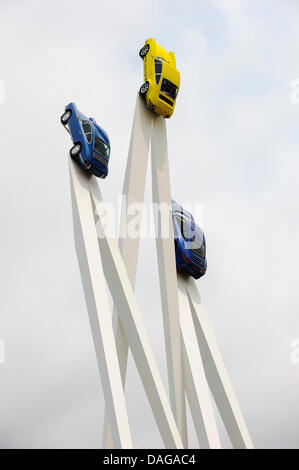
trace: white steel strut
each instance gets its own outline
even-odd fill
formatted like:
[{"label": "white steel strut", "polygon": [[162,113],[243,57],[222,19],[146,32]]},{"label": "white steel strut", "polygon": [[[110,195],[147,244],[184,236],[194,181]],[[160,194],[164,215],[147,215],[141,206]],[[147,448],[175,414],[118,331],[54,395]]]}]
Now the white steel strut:
[{"label": "white steel strut", "polygon": [[[133,216],[123,208],[119,244],[108,234],[101,220],[101,210],[102,198],[96,178],[87,174],[70,160],[70,165],[75,241],[99,369],[102,381],[106,405],[103,434],[103,447],[117,447],[124,448],[132,446],[124,395],[128,353],[130,348],[165,446],[171,448],[188,447],[185,398],[186,393],[200,448],[221,448],[220,441],[211,399],[212,393],[233,446],[237,448],[252,448],[252,442],[201,301],[195,280],[176,272],[171,206],[171,195],[165,119],[149,112],[138,94],[135,112],[123,190],[126,208],[135,203],[143,203],[148,163],[149,144],[151,140],[152,192],[153,202],[166,206],[170,209],[166,212],[159,212],[156,221],[156,242],[167,361],[170,400],[169,404],[137,306],[134,293],[140,236],[132,238],[127,236],[127,228]],[[110,290],[114,303],[113,317],[114,333],[105,288],[105,279]],[[162,223],[168,227],[168,237],[163,236],[161,230]]]},{"label": "white steel strut", "polygon": [[125,448],[131,447],[131,443],[125,401],[110,312],[109,311],[104,281],[105,277],[114,302],[118,310],[122,327],[132,353],[162,438],[167,448],[182,448],[183,446],[167,396],[163,386],[136,302],[134,293],[119,249],[114,239],[107,234],[100,218],[102,198],[95,176],[90,176],[70,159],[70,171],[72,186],[72,194],[76,247],[94,342],[106,402],[113,441],[116,447]]}]

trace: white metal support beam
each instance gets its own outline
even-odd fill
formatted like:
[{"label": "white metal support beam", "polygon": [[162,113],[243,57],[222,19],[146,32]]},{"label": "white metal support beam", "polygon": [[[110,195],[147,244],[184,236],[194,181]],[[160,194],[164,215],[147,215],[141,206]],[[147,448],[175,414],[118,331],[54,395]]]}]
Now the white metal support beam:
[{"label": "white metal support beam", "polygon": [[[110,311],[107,295],[105,278],[103,273],[101,257],[98,248],[97,236],[89,189],[89,178],[74,162],[70,159],[70,174],[75,244],[88,311],[95,350],[99,370],[114,443],[116,448],[131,448],[132,446],[124,394],[118,362]],[[78,178],[80,172],[82,177]]]},{"label": "white metal support beam", "polygon": [[161,298],[163,315],[164,329],[170,398],[173,411],[185,446],[187,447],[187,433],[185,399],[183,384],[183,378],[182,355],[177,287],[177,281],[172,213],[170,181],[165,118],[159,117],[154,118],[153,125],[151,145],[152,161],[152,188],[153,202],[159,205],[161,209],[155,218],[156,224],[156,244],[160,283]]},{"label": "white metal support beam", "polygon": [[[155,116],[147,110],[142,99],[138,93],[126,172],[123,190],[123,194],[126,199],[127,207],[133,203],[143,203],[148,162],[149,139],[151,135],[152,157],[153,202],[167,204],[171,208],[170,183],[165,119]],[[177,287],[171,212],[169,212],[168,224],[169,228],[169,236],[164,239],[157,237],[157,249],[164,323],[164,329],[167,357],[168,375],[171,405],[184,446],[188,447],[185,402],[182,373],[182,356],[177,295]],[[136,273],[139,244],[139,238],[121,237],[119,244],[132,286],[134,289]],[[123,383],[125,384],[128,351],[127,342],[120,323],[117,319],[117,313],[114,308],[114,317],[116,317],[116,341]],[[104,425],[103,440],[104,447],[112,448],[113,444],[107,423],[107,417],[105,417]],[[122,213],[121,230],[122,235],[126,232],[131,216],[123,211]]]},{"label": "white metal support beam", "polygon": [[185,388],[193,420],[199,443],[201,448],[221,448],[221,446],[210,393],[205,374],[200,352],[198,345],[188,298],[185,285],[185,276],[178,274],[178,291],[180,314],[180,321],[183,349]]},{"label": "white metal support beam", "polygon": [[[70,169],[75,243],[89,315],[96,355],[101,376],[106,406],[103,437],[104,447],[128,448],[132,446],[124,394],[128,354],[128,347],[130,347],[145,390],[164,443],[167,448],[188,447],[185,402],[185,390],[201,448],[217,448],[221,447],[212,404],[210,390],[213,395],[233,445],[237,448],[253,448],[252,443],[215,339],[202,305],[195,281],[191,278],[176,273],[171,204],[171,195],[165,119],[149,113],[138,94],[130,145],[123,194],[126,198],[121,218],[121,232],[118,247],[114,238],[108,235],[101,219],[102,197],[96,178],[89,175],[70,160]],[[136,302],[134,292],[139,244],[139,236],[134,238],[127,236],[127,228],[133,216],[126,210],[132,203],[143,203],[146,179],[150,137],[151,145],[153,202],[163,208],[156,216],[156,240],[170,396],[170,406]],[[107,281],[114,303],[113,320],[114,332],[108,304],[105,280]]]},{"label": "white metal support beam", "polygon": [[189,277],[185,282],[186,286],[196,334],[208,383],[233,446],[236,448],[242,448],[253,449],[253,444],[240,408],[220,352],[213,332],[210,325],[206,314],[194,279]]},{"label": "white metal support beam", "polygon": [[[135,285],[139,244],[139,237],[133,238],[127,237],[127,229],[133,216],[128,213],[126,209],[132,204],[137,203],[142,203],[144,200],[144,196],[148,163],[149,145],[153,118],[151,113],[145,108],[144,103],[138,93],[136,104],[128,156],[126,171],[123,188],[123,204],[121,216],[119,246],[133,290]],[[128,353],[128,343],[118,316],[117,310],[114,305],[113,314],[113,321],[115,332],[115,336],[121,374],[124,388],[125,387]],[[105,410],[103,433],[103,448],[113,448],[113,441],[108,420],[108,414]]]},{"label": "white metal support beam", "polygon": [[[164,443],[167,448],[183,448],[179,432],[159,373],[141,317],[139,313],[131,283],[127,273],[126,268],[119,249],[115,240],[109,237],[105,230],[100,217],[98,217],[97,230],[98,228],[98,239],[102,260],[104,272],[113,300],[118,311],[120,320],[134,359],[146,393]],[[102,199],[99,187],[95,178],[90,179],[90,189],[95,208],[95,211],[100,208]],[[98,210],[98,215],[102,212]]]}]

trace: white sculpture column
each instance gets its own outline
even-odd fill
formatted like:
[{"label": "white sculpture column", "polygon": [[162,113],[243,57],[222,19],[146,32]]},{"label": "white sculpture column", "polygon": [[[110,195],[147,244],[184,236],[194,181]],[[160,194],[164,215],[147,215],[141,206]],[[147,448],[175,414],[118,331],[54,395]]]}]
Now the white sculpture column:
[{"label": "white sculpture column", "polygon": [[[136,104],[126,170],[123,188],[124,206],[122,207],[120,236],[119,241],[119,246],[133,290],[135,285],[140,237],[132,238],[127,236],[127,229],[132,217],[128,214],[126,209],[132,204],[143,202],[145,189],[148,160],[149,145],[152,125],[152,114],[147,112],[143,102],[138,93]],[[114,305],[113,314],[113,319],[115,334],[115,338],[119,362],[123,385],[125,388],[128,354],[128,343],[125,335],[117,311]],[[105,411],[103,434],[103,448],[113,448],[114,445],[109,424],[107,411]]]},{"label": "white sculpture column", "polygon": [[[182,442],[175,421],[150,345],[136,302],[134,293],[119,249],[115,240],[106,233],[106,229],[101,217],[101,211],[102,198],[96,178],[90,175],[83,170],[70,159],[70,166],[71,182],[73,191],[74,223],[76,242],[76,249],[90,318],[90,322],[102,381],[114,446],[125,448],[132,446],[128,432],[128,425],[124,395],[112,324],[112,319],[109,313],[105,281],[106,281],[117,309],[125,337],[129,345],[138,370],[154,416],[164,443],[167,448],[182,448]],[[83,237],[79,238],[81,234],[80,227],[83,232]]]},{"label": "white sculpture column", "polygon": [[[171,208],[170,184],[165,120],[152,114],[146,108],[142,99],[138,93],[133,126],[123,191],[128,207],[131,203],[144,203],[144,196],[148,158],[149,142],[151,136],[152,156],[153,202],[166,203]],[[185,401],[183,385],[182,355],[177,294],[172,221],[170,212],[168,221],[170,233],[167,239],[157,238],[157,249],[163,312],[170,395],[172,408],[184,446],[187,447],[187,435]],[[136,274],[139,242],[139,237],[133,238],[125,237],[120,239],[119,244],[132,286],[134,287]],[[128,349],[126,340],[114,308],[114,321],[116,325],[116,342],[123,381],[125,385]],[[104,423],[103,441],[104,447],[112,448],[113,444],[107,423],[107,416]],[[122,228],[121,232],[126,234],[126,228],[130,222],[131,216],[123,211],[121,224]]]},{"label": "white sculpture column", "polygon": [[[118,362],[110,311],[106,289],[106,282],[103,271],[101,258],[98,247],[98,242],[89,189],[89,179],[74,162],[70,160],[70,174],[75,244],[87,306],[97,361],[102,383],[107,412],[109,417],[113,439],[116,448],[131,448],[132,444],[124,394]],[[77,177],[81,171],[82,179]]]},{"label": "white sculpture column", "polygon": [[[123,191],[126,201],[121,220],[122,231],[118,246],[114,238],[106,233],[101,214],[102,198],[97,179],[83,170],[70,159],[70,169],[75,243],[87,305],[97,360],[102,382],[106,406],[103,438],[104,447],[132,448],[132,444],[124,395],[128,353],[130,348],[166,449],[188,447],[187,435],[185,397],[186,392],[199,443],[201,448],[221,448],[211,398],[212,393],[234,448],[254,448],[214,336],[203,307],[196,283],[193,278],[176,273],[171,206],[171,195],[165,119],[150,114],[138,94]],[[150,137],[152,156],[152,186],[153,202],[163,206],[156,219],[156,243],[158,262],[171,407],[163,385],[137,305],[134,293],[139,243],[139,237],[131,238],[125,233],[132,216],[124,209],[132,203],[143,203],[146,179]],[[106,291],[106,281],[114,301],[113,328]]]},{"label": "white sculpture column", "polygon": [[180,311],[180,320],[182,339],[184,363],[184,383],[189,405],[198,439],[201,448],[221,448],[221,445],[214,413],[210,392],[206,378],[203,364],[194,327],[192,316],[185,284],[186,276],[178,273],[178,291]]},{"label": "white sculpture column", "polygon": [[161,209],[155,218],[156,224],[156,243],[163,317],[167,364],[168,366],[168,376],[171,404],[185,446],[187,447],[187,432],[185,398],[184,392],[183,379],[182,349],[180,327],[180,320],[177,287],[177,278],[174,245],[174,239],[172,215],[172,207],[167,143],[166,128],[166,120],[158,115],[153,121],[153,127],[151,143],[152,163],[152,186],[153,202],[160,206]]},{"label": "white sculpture column", "polygon": [[249,449],[253,449],[253,444],[245,421],[219,349],[217,344],[216,339],[203,306],[196,282],[193,278],[189,277],[184,280],[185,287],[187,292],[197,338],[208,383],[232,444],[234,448],[240,449],[244,448]]}]

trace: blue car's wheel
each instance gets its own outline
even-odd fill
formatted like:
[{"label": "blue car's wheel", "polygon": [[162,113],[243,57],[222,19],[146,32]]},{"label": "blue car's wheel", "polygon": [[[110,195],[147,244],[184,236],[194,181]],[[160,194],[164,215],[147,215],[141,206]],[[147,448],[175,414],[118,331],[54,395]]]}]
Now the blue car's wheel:
[{"label": "blue car's wheel", "polygon": [[141,48],[139,52],[139,55],[143,60],[144,58],[147,54],[149,50],[150,47],[149,44],[144,45],[142,48]]},{"label": "blue car's wheel", "polygon": [[79,156],[81,151],[81,145],[78,141],[77,144],[76,142],[72,148],[71,147],[70,154],[71,158],[78,161],[79,160]]},{"label": "blue car's wheel", "polygon": [[61,122],[64,126],[67,125],[68,122],[72,114],[72,111],[69,109],[64,112],[64,113],[61,117]]}]

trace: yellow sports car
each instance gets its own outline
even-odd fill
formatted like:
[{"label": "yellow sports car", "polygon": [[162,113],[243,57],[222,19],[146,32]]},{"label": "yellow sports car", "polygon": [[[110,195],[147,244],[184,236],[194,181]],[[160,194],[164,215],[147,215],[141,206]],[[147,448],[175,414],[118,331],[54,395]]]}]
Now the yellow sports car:
[{"label": "yellow sports car", "polygon": [[140,93],[145,99],[147,107],[156,113],[168,119],[173,113],[180,84],[180,74],[176,67],[175,56],[173,52],[169,52],[162,47],[152,38],[146,41],[139,53],[144,62],[144,82],[140,89]]}]

